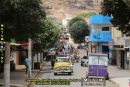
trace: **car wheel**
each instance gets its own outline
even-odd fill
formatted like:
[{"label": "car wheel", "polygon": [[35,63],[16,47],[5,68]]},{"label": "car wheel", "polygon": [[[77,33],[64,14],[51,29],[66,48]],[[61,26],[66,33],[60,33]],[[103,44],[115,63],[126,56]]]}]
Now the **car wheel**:
[{"label": "car wheel", "polygon": [[83,66],[82,62],[81,65],[82,66]]},{"label": "car wheel", "polygon": [[83,65],[86,67],[86,64]]},{"label": "car wheel", "polygon": [[72,69],[72,74],[74,72]]},{"label": "car wheel", "polygon": [[71,75],[71,72],[67,73],[70,75]]},{"label": "car wheel", "polygon": [[54,75],[57,75],[57,73],[54,73]]},{"label": "car wheel", "polygon": [[105,78],[105,80],[109,80],[109,76],[108,74]]},{"label": "car wheel", "polygon": [[88,67],[88,64],[85,64],[85,67]]}]

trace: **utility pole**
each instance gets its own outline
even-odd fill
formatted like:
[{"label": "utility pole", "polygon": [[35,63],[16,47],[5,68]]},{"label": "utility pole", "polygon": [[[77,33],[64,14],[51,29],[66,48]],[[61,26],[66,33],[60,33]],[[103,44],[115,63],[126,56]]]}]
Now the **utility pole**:
[{"label": "utility pole", "polygon": [[6,42],[5,47],[5,56],[4,69],[4,82],[5,84],[4,83],[5,87],[10,87],[10,43],[8,42]]},{"label": "utility pole", "polygon": [[129,68],[129,72],[130,70],[130,58],[129,61],[129,67],[128,65]]},{"label": "utility pole", "polygon": [[129,50],[127,53],[127,59],[129,62],[128,68],[130,72],[130,47]]},{"label": "utility pole", "polygon": [[89,36],[85,36],[85,40],[87,44],[87,47],[85,47],[86,49],[86,53],[88,57],[89,49]]},{"label": "utility pole", "polygon": [[30,78],[32,73],[32,42],[30,38],[28,40],[28,57],[29,61],[30,65],[29,63],[28,74],[28,78]]}]

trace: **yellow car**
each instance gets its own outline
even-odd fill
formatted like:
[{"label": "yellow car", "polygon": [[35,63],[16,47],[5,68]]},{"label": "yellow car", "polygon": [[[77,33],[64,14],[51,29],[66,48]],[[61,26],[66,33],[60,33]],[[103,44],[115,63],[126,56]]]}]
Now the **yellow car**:
[{"label": "yellow car", "polygon": [[56,61],[54,65],[54,75],[57,75],[59,73],[68,73],[70,76],[73,71],[73,66],[70,60],[69,56],[66,57],[58,57],[57,56]]}]

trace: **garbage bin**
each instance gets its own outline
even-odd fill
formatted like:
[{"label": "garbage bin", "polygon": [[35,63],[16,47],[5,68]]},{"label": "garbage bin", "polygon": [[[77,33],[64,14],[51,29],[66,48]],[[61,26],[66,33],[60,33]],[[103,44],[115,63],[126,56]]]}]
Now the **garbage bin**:
[{"label": "garbage bin", "polygon": [[0,72],[1,74],[4,70],[4,64],[2,64],[4,63],[0,64]]},{"label": "garbage bin", "polygon": [[40,62],[34,62],[34,69],[40,69]]}]

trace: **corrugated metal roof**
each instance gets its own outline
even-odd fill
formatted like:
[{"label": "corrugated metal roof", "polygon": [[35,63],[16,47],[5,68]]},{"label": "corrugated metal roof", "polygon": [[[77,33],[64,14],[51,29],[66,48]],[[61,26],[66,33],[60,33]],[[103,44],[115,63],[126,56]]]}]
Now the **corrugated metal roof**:
[{"label": "corrugated metal roof", "polygon": [[90,16],[90,24],[110,24],[111,22],[110,21],[112,18],[108,16],[98,15],[92,15],[94,16]]}]

